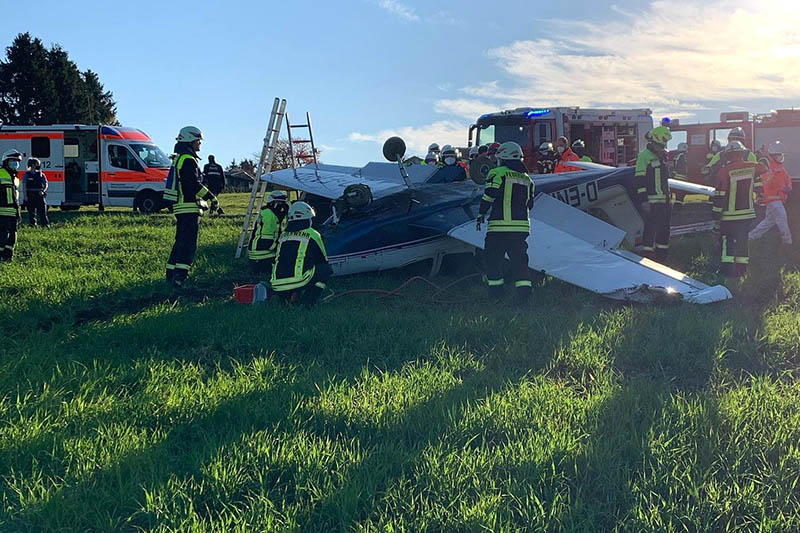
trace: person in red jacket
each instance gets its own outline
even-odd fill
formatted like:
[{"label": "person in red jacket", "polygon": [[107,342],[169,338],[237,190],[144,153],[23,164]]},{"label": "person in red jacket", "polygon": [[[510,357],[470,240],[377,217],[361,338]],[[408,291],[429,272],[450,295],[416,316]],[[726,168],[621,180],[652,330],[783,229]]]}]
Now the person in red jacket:
[{"label": "person in red jacket", "polygon": [[554,173],[572,172],[581,170],[579,167],[568,165],[567,162],[579,161],[580,157],[571,149],[568,139],[562,136],[557,139],[556,146],[559,158],[554,170]]},{"label": "person in red jacket", "polygon": [[761,177],[763,184],[763,193],[758,199],[760,203],[766,206],[765,218],[749,232],[748,239],[753,240],[759,239],[771,229],[777,227],[784,244],[791,245],[793,242],[784,205],[792,189],[791,177],[789,176],[782,163],[784,158],[782,153],[771,153],[766,157],[762,158],[758,161],[768,169]]}]

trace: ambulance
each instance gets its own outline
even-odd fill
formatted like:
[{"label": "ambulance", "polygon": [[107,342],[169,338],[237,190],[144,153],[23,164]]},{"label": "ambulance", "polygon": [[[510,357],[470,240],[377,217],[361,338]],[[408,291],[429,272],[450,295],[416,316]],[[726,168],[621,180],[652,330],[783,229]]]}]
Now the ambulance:
[{"label": "ambulance", "polygon": [[[71,125],[23,126],[1,125],[0,130],[0,153],[13,148],[23,154],[20,179],[30,157],[41,160],[41,168],[48,180],[47,204],[66,210],[74,210],[86,205],[131,207],[145,213],[154,213],[160,209],[163,190],[171,161],[147,134],[136,128],[98,125]],[[24,191],[20,191],[20,199],[24,199]]]},{"label": "ambulance", "polygon": [[515,141],[523,148],[524,162],[529,169],[536,168],[539,146],[544,142],[555,143],[558,136],[565,136],[572,142],[578,139],[583,140],[586,147],[585,154],[591,157],[594,162],[610,166],[625,166],[634,161],[647,142],[644,135],[654,128],[651,109],[585,109],[578,107],[535,108],[525,107],[481,115],[469,129],[468,146],[472,146],[474,132],[474,144],[479,145],[496,142]]}]

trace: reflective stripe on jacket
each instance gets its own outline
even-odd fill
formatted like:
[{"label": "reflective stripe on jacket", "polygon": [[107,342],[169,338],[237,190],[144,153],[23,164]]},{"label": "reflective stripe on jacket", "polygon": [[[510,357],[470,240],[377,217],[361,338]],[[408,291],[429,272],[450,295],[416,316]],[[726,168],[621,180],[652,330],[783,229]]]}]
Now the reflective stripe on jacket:
[{"label": "reflective stripe on jacket", "polygon": [[266,207],[261,211],[252,233],[250,242],[248,248],[248,257],[252,260],[261,260],[273,258],[277,254],[278,242],[282,228],[282,225],[277,216],[270,208]]},{"label": "reflective stripe on jacket", "polygon": [[484,216],[491,208],[487,232],[530,232],[530,222],[529,215],[535,188],[533,181],[527,173],[512,169],[507,166],[502,166],[491,170],[488,175],[483,197],[480,204],[479,213]]},{"label": "reflective stripe on jacket", "polygon": [[670,193],[668,181],[670,174],[664,158],[659,156],[648,148],[646,148],[639,153],[636,161],[635,174],[637,181],[637,194],[639,202],[662,203],[668,202]]},{"label": "reflective stripe on jacket", "polygon": [[193,154],[179,154],[175,161],[175,181],[177,189],[177,200],[173,207],[173,212],[175,215],[184,214],[201,214],[202,212],[199,201],[210,193],[202,183],[202,177],[197,160]]},{"label": "reflective stripe on jacket", "polygon": [[13,175],[5,168],[0,168],[0,216],[4,216],[17,217],[19,209],[18,190],[19,182],[15,173]]},{"label": "reflective stripe on jacket", "polygon": [[756,170],[756,164],[748,161],[739,161],[728,164],[719,170],[714,196],[713,209],[714,215],[724,221],[730,221],[751,219],[755,218],[753,195]]},{"label": "reflective stripe on jacket", "polygon": [[316,266],[327,262],[327,256],[321,235],[313,227],[294,232],[285,232],[280,236],[277,252],[276,263],[273,269],[270,283],[273,290],[280,292],[300,289],[309,284],[316,271]]}]

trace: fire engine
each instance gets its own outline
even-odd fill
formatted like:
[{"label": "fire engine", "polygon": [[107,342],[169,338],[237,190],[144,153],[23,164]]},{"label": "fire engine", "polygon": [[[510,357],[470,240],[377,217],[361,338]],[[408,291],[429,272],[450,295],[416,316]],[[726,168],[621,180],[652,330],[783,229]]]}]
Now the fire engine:
[{"label": "fire engine", "polygon": [[688,146],[687,155],[687,166],[688,180],[702,184],[704,178],[700,170],[707,162],[706,157],[710,150],[710,144],[717,139],[724,148],[727,142],[727,135],[734,127],[741,127],[745,132],[746,138],[745,145],[750,149],[755,151],[769,148],[772,143],[779,141],[785,158],[784,165],[787,171],[795,181],[800,179],[800,110],[786,109],[763,114],[751,114],[747,111],[725,112],[721,113],[719,122],[690,124],[681,124],[675,119],[669,124],[673,135],[672,145],[678,142],[686,142]]},{"label": "fire engine", "polygon": [[594,162],[611,166],[624,166],[635,159],[646,144],[645,134],[653,128],[652,112],[648,109],[584,109],[577,107],[538,108],[526,107],[481,115],[469,130],[469,147],[473,144],[472,137],[475,132],[475,145],[497,142],[514,141],[523,147],[524,161],[529,169],[535,168],[540,144],[544,142],[555,142],[559,136],[565,136],[572,142],[578,139],[583,140],[586,146],[585,152]]},{"label": "fire engine", "polygon": [[[172,162],[147,134],[135,128],[98,125],[67,125],[23,126],[1,125],[0,130],[0,153],[13,148],[23,153],[21,171],[27,167],[27,158],[38,158],[41,162],[41,168],[49,182],[47,203],[68,211],[84,205],[117,206],[130,207],[150,214],[159,210],[166,177]],[[24,190],[19,197],[24,199]]]}]

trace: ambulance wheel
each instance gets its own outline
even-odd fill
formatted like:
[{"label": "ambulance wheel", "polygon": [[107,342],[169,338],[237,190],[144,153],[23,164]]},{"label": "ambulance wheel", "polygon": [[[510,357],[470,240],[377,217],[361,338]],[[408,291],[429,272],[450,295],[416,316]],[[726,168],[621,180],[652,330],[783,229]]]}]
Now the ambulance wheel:
[{"label": "ambulance wheel", "polygon": [[145,214],[150,214],[157,213],[161,208],[161,197],[154,191],[150,190],[146,190],[138,193],[134,201],[134,210],[137,210]]}]

